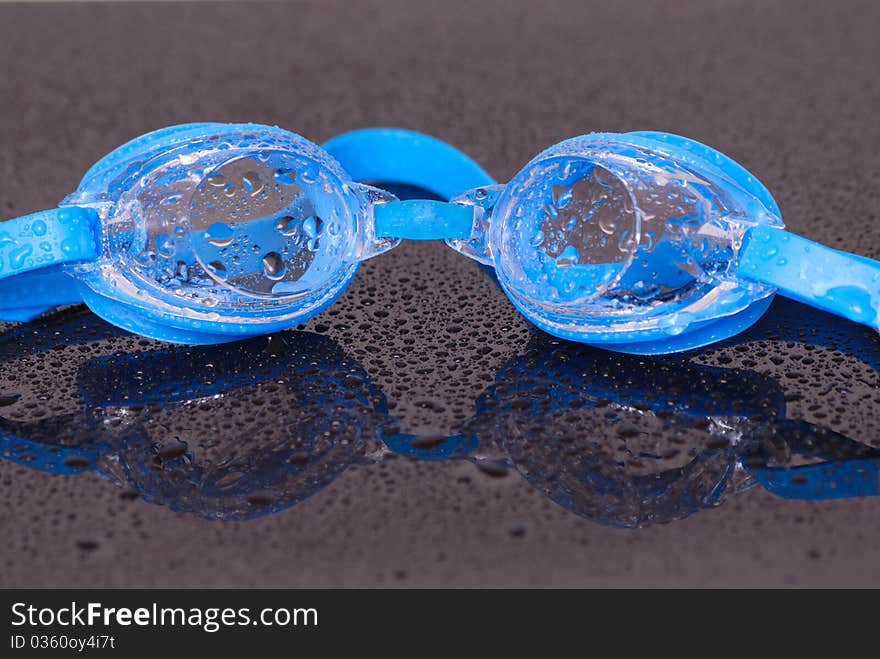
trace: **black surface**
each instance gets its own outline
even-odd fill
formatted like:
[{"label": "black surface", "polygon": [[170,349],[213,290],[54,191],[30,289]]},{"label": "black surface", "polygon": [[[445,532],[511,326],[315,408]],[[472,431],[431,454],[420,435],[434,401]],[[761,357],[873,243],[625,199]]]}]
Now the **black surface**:
[{"label": "black surface", "polygon": [[[0,338],[3,431],[65,448],[43,454],[43,467],[88,472],[95,466],[125,483],[121,489],[91,473],[63,476],[0,461],[2,586],[16,586],[729,585],[879,585],[880,505],[870,497],[823,501],[785,500],[758,486],[738,494],[753,471],[818,459],[869,464],[880,443],[877,332],[781,301],[751,332],[722,346],[674,358],[638,359],[550,341],[523,321],[477,266],[440,244],[406,244],[366,264],[341,300],[305,328],[321,337],[291,333],[230,348],[176,349],[129,337],[79,310],[62,312]],[[688,135],[727,152],[759,176],[775,194],[790,229],[837,247],[880,258],[877,218],[880,124],[878,6],[870,2],[722,2],[656,3],[503,2],[379,3],[0,5],[0,210],[8,217],[56,204],[93,161],[126,139],[163,125],[201,120],[273,122],[319,141],[351,128],[398,124],[436,134],[470,153],[502,181],[539,150],[563,138],[593,130],[659,129]],[[436,457],[474,433],[482,440],[471,460],[376,459],[379,439],[418,457]],[[819,478],[819,490],[853,485],[840,471]],[[40,451],[6,445],[7,457],[26,462]],[[732,426],[736,445],[718,441],[719,423]],[[247,521],[209,521],[211,516],[255,517]]]}]

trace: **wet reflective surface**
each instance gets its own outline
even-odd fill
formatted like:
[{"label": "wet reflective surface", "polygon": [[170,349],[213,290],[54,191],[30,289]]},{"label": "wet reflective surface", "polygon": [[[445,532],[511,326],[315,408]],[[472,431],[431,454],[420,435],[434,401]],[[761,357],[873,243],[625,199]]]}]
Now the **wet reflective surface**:
[{"label": "wet reflective surface", "polygon": [[22,380],[9,374],[16,391],[7,387],[0,435],[5,459],[55,474],[76,474],[93,470],[148,501],[208,518],[243,519],[283,510],[321,489],[352,463],[371,459],[386,424],[384,397],[369,386],[365,373],[325,337],[303,332],[209,348],[157,347],[144,350],[144,342],[111,327],[83,308],[53,315],[7,335],[2,348],[5,373],[53,373],[52,377]]},{"label": "wet reflective surface", "polygon": [[[561,341],[533,329],[524,351],[499,366],[494,382],[475,399],[476,412],[447,433],[407,433],[389,411],[384,394],[370,381],[368,372],[327,336],[307,331],[293,331],[215,347],[166,346],[134,337],[110,326],[81,307],[58,311],[0,336],[0,444],[5,460],[52,474],[71,475],[93,471],[148,502],[211,519],[242,520],[281,512],[315,494],[354,464],[371,465],[399,455],[418,460],[472,460],[487,477],[502,477],[511,468],[556,504],[590,521],[617,527],[640,527],[671,522],[722,503],[755,485],[785,499],[833,499],[880,494],[880,446],[855,423],[838,433],[839,421],[811,422],[788,409],[804,396],[786,382],[806,377],[789,369],[851,363],[876,380],[880,343],[870,331],[781,298],[756,328],[715,349],[661,357],[634,357]],[[750,355],[768,355],[772,364],[790,362],[782,378],[766,373]],[[848,415],[845,381],[837,382],[845,396],[835,413]]]},{"label": "wet reflective surface", "polygon": [[[24,326],[3,325],[0,341],[0,494],[0,586],[297,586],[880,585],[880,502],[876,494],[880,424],[879,338],[868,329],[778,299],[754,329],[722,345],[668,358],[624,356],[553,340],[525,322],[477,264],[439,243],[403,245],[363,265],[346,293],[323,314],[298,330],[227,346],[187,349],[131,337],[75,307]],[[790,229],[833,246],[880,258],[876,177],[878,132],[874,62],[879,56],[870,2],[843,12],[819,3],[695,3],[672,16],[647,3],[635,13],[605,4],[558,3],[539,13],[529,3],[464,3],[437,16],[393,1],[370,6],[304,4],[293,16],[285,5],[249,7],[4,7],[0,10],[0,92],[17,100],[0,126],[0,206],[5,217],[36,211],[65,196],[94,160],[132,136],[158,126],[202,119],[277,123],[318,141],[366,125],[401,125],[431,132],[469,151],[499,180],[506,180],[543,147],[586,130],[665,129],[711,143],[752,169],[775,194]],[[120,66],[119,54],[136,48],[145,55]],[[689,75],[669,75],[690,61]]]}]

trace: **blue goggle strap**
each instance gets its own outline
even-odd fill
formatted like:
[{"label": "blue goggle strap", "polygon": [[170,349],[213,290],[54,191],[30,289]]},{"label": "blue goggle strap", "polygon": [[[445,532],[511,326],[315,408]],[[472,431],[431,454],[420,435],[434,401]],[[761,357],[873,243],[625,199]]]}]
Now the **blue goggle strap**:
[{"label": "blue goggle strap", "polygon": [[[439,139],[414,131],[396,128],[370,128],[345,133],[330,139],[323,146],[356,181],[382,187],[382,184],[403,184],[426,190],[443,199],[449,199],[465,190],[494,184],[492,177],[468,155]],[[415,199],[379,204],[374,211],[376,236],[415,240],[466,239],[471,236],[474,215],[472,208],[440,201]]]},{"label": "blue goggle strap", "polygon": [[75,280],[60,267],[65,264],[96,259],[99,253],[98,227],[99,219],[95,210],[79,207],[62,207],[0,222],[0,320],[27,321],[58,305],[79,302],[81,298]]},{"label": "blue goggle strap", "polygon": [[785,296],[876,329],[880,326],[880,262],[827,247],[781,229],[767,226],[756,226],[747,231],[740,253],[737,274],[742,277],[771,285]]}]

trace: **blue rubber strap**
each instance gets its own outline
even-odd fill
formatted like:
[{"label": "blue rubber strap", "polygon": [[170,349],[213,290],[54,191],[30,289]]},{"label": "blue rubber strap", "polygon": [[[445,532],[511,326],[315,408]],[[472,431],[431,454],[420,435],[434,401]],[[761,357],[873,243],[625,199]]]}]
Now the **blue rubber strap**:
[{"label": "blue rubber strap", "polygon": [[63,207],[0,222],[0,320],[27,320],[55,306],[80,301],[76,282],[60,268],[61,264],[95,259],[100,251],[97,236],[98,216],[94,210],[80,207]]},{"label": "blue rubber strap", "polygon": [[451,239],[467,239],[471,237],[474,215],[474,207],[429,200],[408,200],[391,202],[377,205],[374,211],[376,236],[420,240]]},{"label": "blue rubber strap", "polygon": [[830,248],[778,228],[757,225],[747,232],[740,252],[737,275],[771,285],[785,296],[874,328],[880,327],[880,262]]},{"label": "blue rubber strap", "polygon": [[356,181],[368,183],[401,183],[425,189],[444,199],[450,199],[455,195],[472,188],[494,184],[493,178],[465,153],[438,139],[418,132],[397,128],[370,128],[345,133],[331,139],[322,146],[331,154]]},{"label": "blue rubber strap", "polygon": [[[494,184],[494,180],[474,160],[458,149],[438,139],[418,132],[396,128],[369,128],[345,133],[329,140],[323,146],[356,181],[375,184],[380,187],[384,184],[404,184],[426,190],[446,200],[468,189]],[[375,209],[376,236],[383,237],[422,240],[470,238],[473,224],[473,208],[429,200],[407,200],[378,205]]]}]

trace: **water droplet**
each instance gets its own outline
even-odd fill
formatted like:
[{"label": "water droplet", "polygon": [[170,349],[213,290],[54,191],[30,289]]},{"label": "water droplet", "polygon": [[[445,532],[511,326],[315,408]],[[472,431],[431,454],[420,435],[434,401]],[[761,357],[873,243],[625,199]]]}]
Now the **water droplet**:
[{"label": "water droplet", "polygon": [[291,169],[280,169],[275,172],[274,178],[280,183],[286,185],[295,185],[295,180],[297,175],[295,170]]},{"label": "water droplet", "polygon": [[605,233],[609,235],[613,234],[617,230],[617,225],[615,220],[607,216],[603,216],[599,221],[599,226],[601,230]]},{"label": "water droplet", "polygon": [[46,223],[42,220],[37,220],[32,223],[31,228],[32,231],[35,236],[42,236],[46,234],[47,228]]},{"label": "water droplet", "polygon": [[628,253],[632,252],[635,248],[636,242],[633,236],[631,236],[628,230],[624,230],[622,233],[618,242],[618,250],[624,253]]},{"label": "water droplet", "polygon": [[260,193],[264,188],[264,184],[259,174],[250,170],[242,176],[242,182],[247,192],[250,196],[254,196]]},{"label": "water droplet", "polygon": [[490,460],[479,460],[474,463],[481,473],[493,478],[501,478],[507,476],[509,472],[509,470],[504,464]]},{"label": "water droplet", "polygon": [[165,257],[171,257],[175,252],[175,245],[171,236],[165,233],[156,235],[155,240],[156,250],[159,255]]},{"label": "water droplet", "polygon": [[65,466],[75,469],[83,469],[87,468],[91,465],[91,461],[85,457],[80,455],[73,455],[65,458],[63,462],[64,462]]},{"label": "water droplet", "polygon": [[323,223],[321,219],[316,216],[308,216],[303,222],[303,227],[306,234],[312,239],[319,237]]},{"label": "water droplet", "polygon": [[573,197],[573,187],[554,186],[553,189],[554,204],[557,209],[563,208],[569,203],[570,203]]},{"label": "water droplet", "polygon": [[234,235],[233,229],[228,225],[224,223],[214,223],[205,230],[205,238],[209,244],[219,247],[227,246],[233,241]]},{"label": "water droplet", "polygon": [[159,447],[158,446],[157,455],[161,460],[169,460],[181,457],[186,453],[188,447],[186,443],[178,440]]},{"label": "water droplet", "polygon": [[263,270],[266,277],[273,280],[277,280],[283,278],[286,269],[284,261],[280,254],[276,252],[268,252],[262,257]]},{"label": "water droplet", "polygon": [[213,261],[208,264],[208,269],[215,278],[219,280],[226,280],[228,275],[226,267],[221,261]]},{"label": "water droplet", "polygon": [[286,236],[294,236],[297,232],[299,223],[296,217],[286,216],[279,219],[276,224],[275,227],[277,231]]},{"label": "water droplet", "polygon": [[0,407],[3,407],[11,405],[15,403],[19,400],[21,396],[17,392],[12,394],[0,394]]},{"label": "water droplet", "polygon": [[579,257],[579,251],[573,246],[568,244],[562,251],[557,258],[556,261],[557,266],[562,267],[567,267],[578,263]]},{"label": "water droplet", "polygon": [[178,261],[177,263],[176,276],[180,279],[185,282],[189,280],[189,269],[187,265],[184,261]]},{"label": "water droplet", "polygon": [[26,258],[32,253],[32,246],[29,244],[23,244],[9,252],[9,259],[11,268],[16,270],[21,268],[24,266]]},{"label": "water droplet", "polygon": [[267,507],[271,505],[275,502],[275,497],[269,492],[256,492],[249,495],[247,499],[248,504],[257,507]]}]

